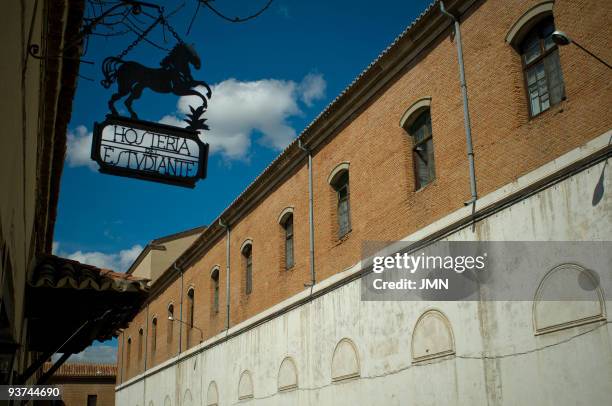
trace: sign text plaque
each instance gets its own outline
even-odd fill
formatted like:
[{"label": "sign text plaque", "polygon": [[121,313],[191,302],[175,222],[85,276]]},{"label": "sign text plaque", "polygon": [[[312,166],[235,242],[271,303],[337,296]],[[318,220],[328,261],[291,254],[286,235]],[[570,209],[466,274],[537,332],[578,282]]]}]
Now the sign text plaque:
[{"label": "sign text plaque", "polygon": [[94,124],[91,158],[100,165],[99,172],[147,180],[186,187],[193,188],[197,180],[206,178],[207,164],[209,145],[199,139],[197,131],[158,123],[154,123],[130,118],[109,115],[104,122]]}]

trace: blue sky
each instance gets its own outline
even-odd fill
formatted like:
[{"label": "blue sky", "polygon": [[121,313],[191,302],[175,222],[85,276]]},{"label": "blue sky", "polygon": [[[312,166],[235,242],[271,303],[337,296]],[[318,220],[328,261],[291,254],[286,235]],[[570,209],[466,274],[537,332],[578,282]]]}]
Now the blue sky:
[{"label": "blue sky", "polygon": [[[258,18],[242,24],[233,24],[220,19],[205,8],[200,9],[188,36],[186,30],[197,4],[195,0],[157,1],[169,12],[185,4],[169,21],[186,42],[193,43],[202,60],[202,68],[198,71],[192,69],[193,76],[214,86],[207,116],[211,130],[202,136],[211,146],[207,178],[199,181],[194,190],[100,174],[95,163],[88,159],[93,122],[103,120],[108,111],[107,102],[114,88],[106,90],[98,83],[101,79],[100,62],[107,56],[116,56],[132,42],[135,36],[91,37],[85,58],[95,65],[82,64],[80,74],[93,80],[79,79],[68,135],[68,153],[62,178],[54,247],[55,253],[96,265],[124,271],[148,241],[162,236],[209,223],[215,219],[231,202],[279,153],[286,144],[299,133],[402,31],[426,8],[430,1],[380,0],[376,2],[357,0],[274,0],[270,8]],[[146,90],[134,106],[141,119],[176,123],[186,102],[175,96],[162,96]],[[249,15],[265,4],[266,0],[218,0],[212,4],[230,16]],[[149,66],[157,66],[167,52],[143,42],[123,59],[138,61]],[[103,361],[113,356],[105,344],[90,350],[89,359]],[[164,43],[162,30],[156,28],[149,38],[169,49],[176,43],[168,34]],[[151,20],[142,14],[139,18],[144,28]]]}]

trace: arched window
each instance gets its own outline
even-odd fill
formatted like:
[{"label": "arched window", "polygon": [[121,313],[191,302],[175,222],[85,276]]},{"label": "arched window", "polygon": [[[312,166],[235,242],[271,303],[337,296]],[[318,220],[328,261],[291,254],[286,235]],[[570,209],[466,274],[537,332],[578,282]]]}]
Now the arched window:
[{"label": "arched window", "polygon": [[126,356],[126,369],[128,369],[129,371],[131,360],[131,347],[132,341],[131,337],[128,337],[127,343]]},{"label": "arched window", "polygon": [[344,338],[337,343],[332,357],[331,374],[332,378],[332,382],[336,382],[348,379],[355,378],[360,376],[360,364],[357,350],[355,345],[349,338]]},{"label": "arched window", "polygon": [[278,383],[278,391],[281,392],[297,389],[298,385],[297,374],[297,369],[294,361],[291,357],[287,357],[282,360],[279,370],[277,379]]},{"label": "arched window", "polygon": [[219,313],[219,267],[215,267],[211,272],[212,288],[212,308],[214,313]]},{"label": "arched window", "polygon": [[566,263],[557,266],[546,273],[536,291],[533,303],[533,321],[536,335],[555,332],[589,323],[606,321],[605,298],[597,274],[576,264]]},{"label": "arched window", "polygon": [[279,222],[283,230],[284,242],[284,249],[285,269],[291,269],[294,265],[294,237],[293,216],[293,212],[291,208],[286,208],[281,215]]},{"label": "arched window", "polygon": [[532,27],[525,35],[518,45],[518,50],[521,55],[531,118],[547,110],[552,106],[561,102],[565,97],[565,91],[557,45],[552,41],[552,34],[555,30],[553,15],[548,15]]},{"label": "arched window", "polygon": [[412,154],[415,182],[415,190],[420,189],[435,179],[435,166],[432,129],[430,110],[431,98],[423,98],[412,105],[404,114],[401,120],[400,124],[413,140]]},{"label": "arched window", "polygon": [[191,393],[189,389],[187,389],[184,394],[183,396],[183,400],[181,403],[182,406],[192,406],[193,402]]},{"label": "arched window", "polygon": [[138,332],[139,335],[138,340],[138,359],[140,362],[142,358],[143,348],[143,344],[144,338],[143,340],[144,333],[143,328],[140,328]]},{"label": "arched window", "polygon": [[195,307],[194,288],[190,288],[187,293],[187,299],[188,303],[187,310],[188,311],[187,318],[188,326],[193,329],[194,321],[194,313]]},{"label": "arched window", "polygon": [[151,357],[153,358],[155,354],[156,350],[157,340],[157,317],[152,318],[151,327]]},{"label": "arched window", "polygon": [[211,381],[208,388],[206,406],[218,406],[218,389],[216,384],[215,381]]},{"label": "arched window", "polygon": [[193,329],[194,323],[195,299],[195,292],[192,286],[187,293],[187,329],[186,340],[187,348],[191,347],[191,337]]},{"label": "arched window", "polygon": [[171,343],[173,339],[174,314],[174,305],[170,303],[167,309],[168,313],[168,318],[167,339],[167,343]]},{"label": "arched window", "polygon": [[239,381],[238,390],[239,400],[243,400],[253,398],[254,394],[252,377],[249,371],[245,370],[241,375]]},{"label": "arched window", "polygon": [[349,163],[342,163],[335,168],[328,179],[328,181],[336,193],[336,200],[337,234],[338,238],[342,238],[351,231],[350,208],[349,169],[348,171]]},{"label": "arched window", "polygon": [[252,291],[253,285],[252,287],[253,282],[252,277],[252,243],[248,242],[245,242],[242,247],[241,251],[243,258],[245,274],[245,293],[249,295]]},{"label": "arched window", "polygon": [[433,309],[427,311],[421,315],[417,321],[413,330],[412,341],[411,346],[413,362],[427,361],[435,358],[439,358],[455,354],[454,339],[450,322],[442,312]]}]

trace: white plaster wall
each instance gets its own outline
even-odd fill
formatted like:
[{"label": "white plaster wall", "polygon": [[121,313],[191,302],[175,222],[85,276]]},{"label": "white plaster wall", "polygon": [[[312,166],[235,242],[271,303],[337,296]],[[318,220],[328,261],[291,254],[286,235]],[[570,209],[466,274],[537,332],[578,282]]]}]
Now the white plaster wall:
[{"label": "white plaster wall", "polygon": [[[612,339],[608,322],[589,324],[539,336],[534,335],[531,302],[361,302],[360,281],[355,281],[250,330],[226,342],[151,375],[133,384],[127,383],[117,393],[117,405],[164,405],[164,398],[170,395],[173,405],[179,405],[186,390],[191,390],[194,405],[205,404],[207,387],[213,379],[217,383],[220,405],[424,405],[607,405],[611,397],[612,367]],[[612,175],[607,168],[604,199],[594,208],[591,204],[593,190],[603,168],[600,163],[480,222],[474,231],[465,228],[447,238],[454,241],[474,240],[545,241],[589,240],[612,241]],[[414,365],[410,360],[412,330],[419,316],[428,309],[437,309],[446,315],[452,325],[457,355]],[[357,348],[361,369],[360,378],[335,383],[331,381],[332,355],[337,343],[344,337],[350,338]],[[277,391],[277,375],[281,362],[287,355],[294,359],[298,373],[298,389],[282,393]],[[240,375],[246,368],[252,373],[254,398],[238,402],[238,383]],[[543,275],[554,265],[533,270]],[[610,269],[595,269],[601,275],[610,276]],[[592,265],[602,266],[595,257]],[[534,295],[538,286],[531,286]]]},{"label": "white plaster wall", "polygon": [[[41,45],[41,34],[43,15],[43,6],[38,6],[34,26],[30,27],[34,6],[34,2],[2,1],[2,11],[0,15],[0,38],[2,38],[2,58],[0,62],[0,120],[2,127],[0,134],[0,151],[3,155],[0,164],[0,244],[6,244],[7,253],[12,265],[13,288],[14,294],[11,333],[16,342],[21,342],[20,335],[23,320],[26,273],[34,254],[30,249],[35,213],[37,178],[37,156],[40,140],[38,132],[40,116],[42,112],[40,102],[42,62],[30,56],[27,60],[27,67],[23,63],[30,28],[32,32],[31,43]],[[23,351],[17,360],[17,364],[24,364]],[[0,263],[0,275],[4,272]]]}]

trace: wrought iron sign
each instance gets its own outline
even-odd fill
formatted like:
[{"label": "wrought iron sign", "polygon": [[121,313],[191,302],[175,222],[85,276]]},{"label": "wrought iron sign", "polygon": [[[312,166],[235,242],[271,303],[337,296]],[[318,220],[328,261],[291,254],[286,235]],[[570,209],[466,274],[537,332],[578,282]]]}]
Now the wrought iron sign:
[{"label": "wrought iron sign", "polygon": [[[155,22],[121,53],[116,57],[107,57],[102,63],[102,71],[105,78],[100,82],[106,89],[117,83],[117,90],[111,97],[108,103],[110,113],[102,123],[95,123],[94,128],[91,158],[100,165],[99,172],[194,188],[197,180],[205,178],[209,145],[200,140],[199,131],[209,130],[204,117],[212,91],[206,82],[196,80],[191,76],[190,66],[200,70],[201,61],[193,45],[186,44],[161,15]],[[189,125],[185,128],[140,120],[132,105],[133,101],[139,98],[146,87],[158,93],[171,93],[178,96],[196,96],[201,104],[195,107],[190,106],[190,112],[184,120]],[[177,44],[160,63],[160,68],[151,68],[136,62],[123,59],[148,33],[153,27],[161,22],[176,38]],[[120,116],[114,104],[124,98],[124,104],[129,113],[130,118]],[[196,87],[204,87],[206,95],[199,92]]]},{"label": "wrought iron sign", "polygon": [[91,158],[100,165],[100,172],[193,188],[197,180],[205,178],[206,174],[208,151],[208,144],[202,142],[195,130],[148,122],[135,119],[109,115],[103,123],[95,123]]}]

